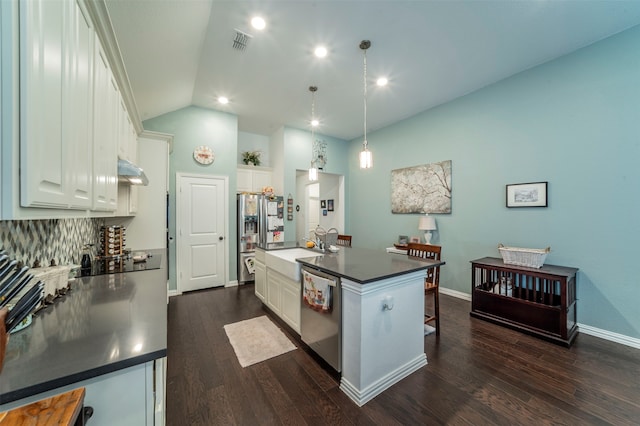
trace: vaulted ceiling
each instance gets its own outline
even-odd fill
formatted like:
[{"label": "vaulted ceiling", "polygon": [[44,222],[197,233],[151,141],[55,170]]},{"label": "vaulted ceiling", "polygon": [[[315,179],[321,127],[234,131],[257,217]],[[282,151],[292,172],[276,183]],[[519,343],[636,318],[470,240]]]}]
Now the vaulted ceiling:
[{"label": "vaulted ceiling", "polygon": [[[366,38],[373,43],[367,52],[368,96],[368,131],[375,130],[456,98],[640,24],[640,0],[522,0],[394,1],[300,0],[249,1],[239,0],[105,0],[122,55],[140,117],[144,120],[191,105],[195,105],[237,114],[240,131],[269,135],[284,125],[308,130],[311,111],[310,85],[318,86],[316,97],[316,115],[322,121],[317,132],[348,140],[363,134],[363,56],[359,43]],[[237,29],[252,36],[244,51],[232,47]],[[253,15],[261,15],[267,22],[266,30],[256,31],[248,24]],[[328,56],[320,60],[313,55],[313,48],[322,43],[328,48]],[[383,88],[374,85],[375,77],[388,76],[389,84]],[[217,98],[222,95],[231,99],[227,105],[218,104]]]}]

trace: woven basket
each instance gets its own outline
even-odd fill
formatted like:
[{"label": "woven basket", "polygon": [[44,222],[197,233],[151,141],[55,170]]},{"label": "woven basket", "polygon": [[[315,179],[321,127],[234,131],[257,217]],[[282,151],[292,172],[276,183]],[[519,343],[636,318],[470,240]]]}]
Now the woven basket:
[{"label": "woven basket", "polygon": [[498,248],[502,256],[504,263],[520,266],[539,268],[543,265],[548,253],[550,252],[550,247],[543,249],[535,249],[525,248],[509,247],[499,244]]}]

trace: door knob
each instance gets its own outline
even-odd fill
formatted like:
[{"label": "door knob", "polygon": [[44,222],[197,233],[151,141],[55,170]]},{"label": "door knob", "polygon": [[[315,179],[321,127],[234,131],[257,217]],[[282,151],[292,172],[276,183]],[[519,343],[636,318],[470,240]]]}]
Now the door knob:
[{"label": "door knob", "polygon": [[222,236],[220,236],[219,239],[221,241],[225,238]]}]

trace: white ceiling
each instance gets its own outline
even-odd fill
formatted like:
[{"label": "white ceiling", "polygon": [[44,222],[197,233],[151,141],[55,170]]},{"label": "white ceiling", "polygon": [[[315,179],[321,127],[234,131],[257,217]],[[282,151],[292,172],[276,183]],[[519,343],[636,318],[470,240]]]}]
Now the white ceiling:
[{"label": "white ceiling", "polygon": [[[610,36],[640,23],[640,0],[505,0],[495,1],[475,0],[371,1],[353,0],[244,1],[164,0],[105,0],[108,8],[141,119],[145,120],[192,104],[237,114],[240,131],[269,135],[284,125],[308,130],[311,111],[310,85],[317,85],[316,114],[321,120],[320,133],[348,140],[363,135],[363,56],[359,46],[360,40],[369,39],[372,44],[366,55],[370,83],[379,75],[387,75],[390,81],[387,87],[368,86],[368,132],[383,127]],[[253,37],[244,51],[233,50],[234,28],[250,33]],[[267,19],[267,28],[261,32],[250,29],[249,20],[256,13]],[[321,42],[329,48],[329,55],[321,60],[313,56],[312,49]],[[215,101],[220,94],[232,101],[224,107]]]}]

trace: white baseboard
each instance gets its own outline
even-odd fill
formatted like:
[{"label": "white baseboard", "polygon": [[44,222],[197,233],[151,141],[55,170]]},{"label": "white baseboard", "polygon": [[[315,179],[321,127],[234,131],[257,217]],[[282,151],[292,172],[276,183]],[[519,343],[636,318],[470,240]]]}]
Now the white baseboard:
[{"label": "white baseboard", "polygon": [[635,348],[640,350],[640,339],[616,333],[609,331],[586,325],[578,323],[578,327],[579,333],[583,333],[617,343]]},{"label": "white baseboard", "polygon": [[[640,339],[624,335],[590,326],[578,323],[579,332],[606,340],[635,348],[640,350]],[[471,295],[469,294],[441,287],[439,289],[440,293],[468,301],[471,301]]]},{"label": "white baseboard", "polygon": [[225,288],[232,287],[236,287],[238,286],[238,282],[239,281],[236,280],[228,282],[225,286]]},{"label": "white baseboard", "polygon": [[360,407],[396,383],[400,381],[427,364],[426,354],[422,353],[417,357],[404,365],[387,374],[368,386],[364,389],[359,389],[347,380],[344,376],[341,378],[340,389]]},{"label": "white baseboard", "polygon": [[168,290],[168,297],[172,297],[180,295],[182,293],[180,293],[176,290]]},{"label": "white baseboard", "polygon": [[467,293],[462,292],[446,288],[440,286],[438,291],[442,294],[443,294],[461,299],[468,301],[471,301],[471,295]]}]

